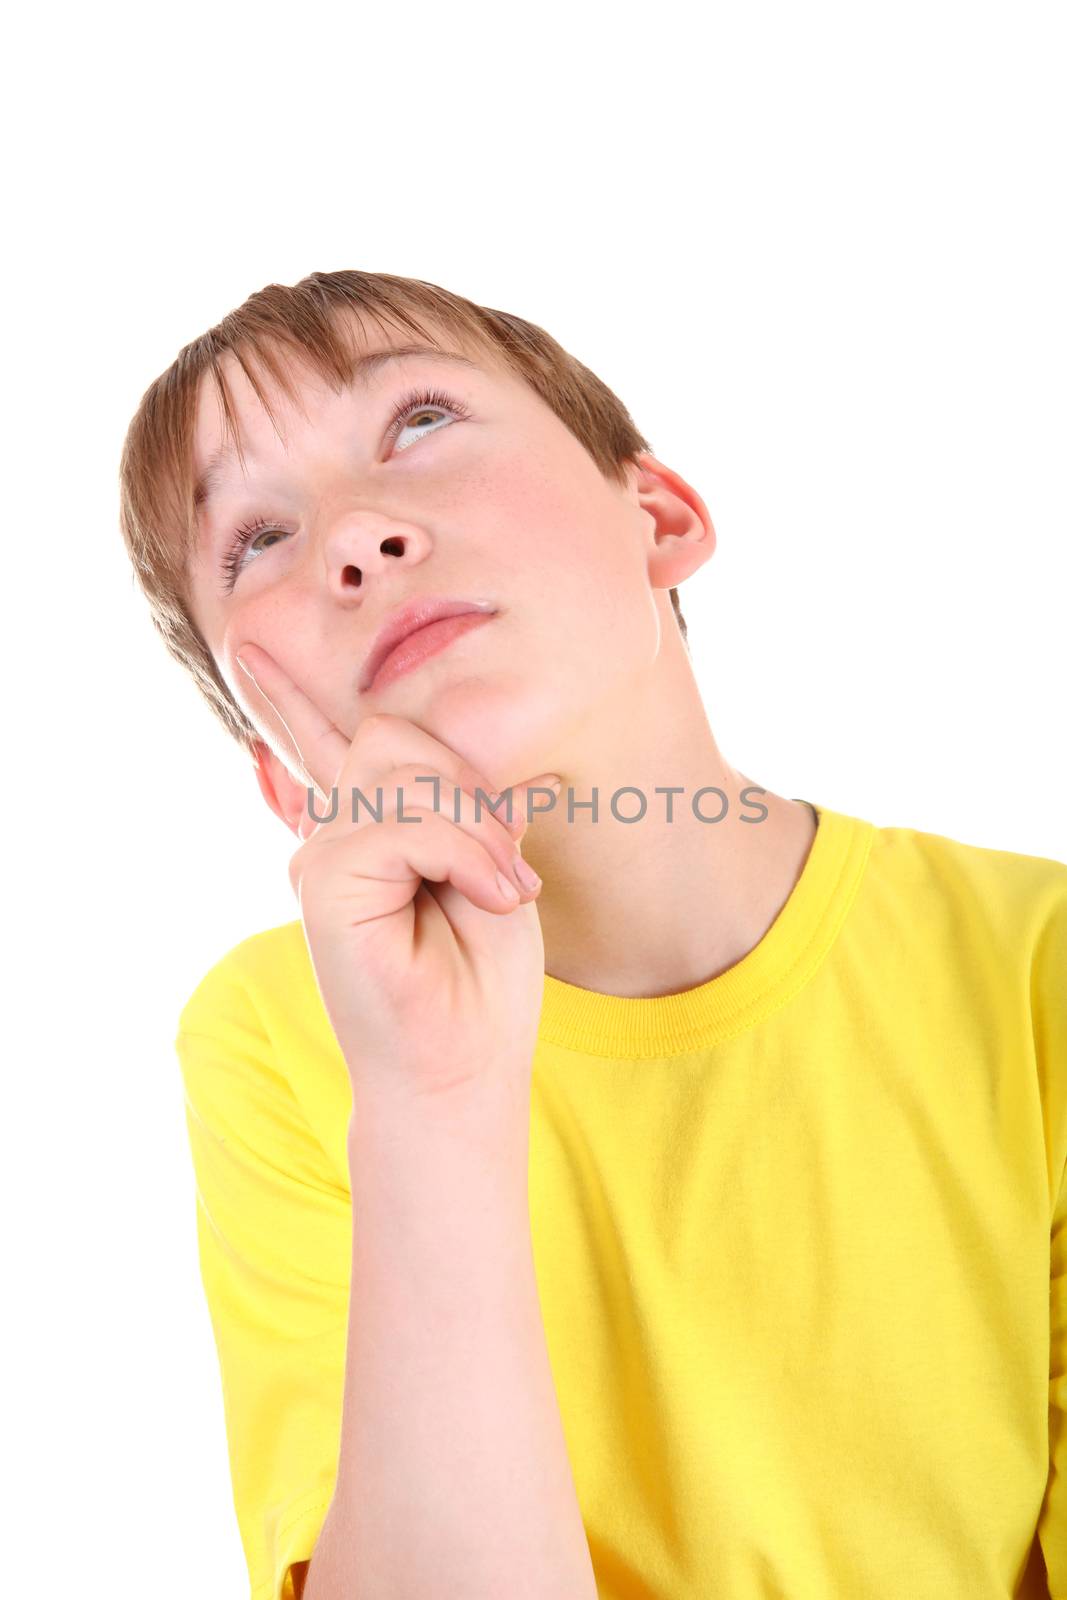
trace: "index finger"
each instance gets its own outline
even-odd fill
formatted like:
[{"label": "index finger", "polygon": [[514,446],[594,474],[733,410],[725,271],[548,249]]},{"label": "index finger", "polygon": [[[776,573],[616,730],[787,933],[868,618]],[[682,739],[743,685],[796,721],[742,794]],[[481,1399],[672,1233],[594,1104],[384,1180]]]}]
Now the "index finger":
[{"label": "index finger", "polygon": [[[290,735],[302,763],[324,803],[352,762],[354,743],[321,710],[262,646],[243,643],[237,659]],[[496,807],[491,803],[492,789],[486,776],[448,746],[409,719],[390,717],[370,749],[361,752],[360,771],[347,772],[361,790],[377,771],[422,761],[429,767],[429,775],[442,774],[473,797],[479,787],[488,798],[488,809],[496,816]],[[509,831],[526,827],[526,817],[514,814],[509,797],[502,823]],[[505,792],[497,800],[503,804]]]},{"label": "index finger", "polygon": [[276,713],[293,742],[306,773],[324,801],[332,787],[352,742],[300,688],[266,650],[252,643],[244,643],[236,659],[262,696]]}]

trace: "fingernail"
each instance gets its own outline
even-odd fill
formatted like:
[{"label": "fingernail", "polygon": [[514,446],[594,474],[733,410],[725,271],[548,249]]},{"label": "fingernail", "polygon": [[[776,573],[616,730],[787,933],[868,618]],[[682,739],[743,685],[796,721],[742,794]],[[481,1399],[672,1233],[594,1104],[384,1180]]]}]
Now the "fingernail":
[{"label": "fingernail", "polygon": [[520,856],[515,858],[512,864],[512,869],[516,878],[528,892],[533,892],[541,885],[542,881],[526,860]]}]

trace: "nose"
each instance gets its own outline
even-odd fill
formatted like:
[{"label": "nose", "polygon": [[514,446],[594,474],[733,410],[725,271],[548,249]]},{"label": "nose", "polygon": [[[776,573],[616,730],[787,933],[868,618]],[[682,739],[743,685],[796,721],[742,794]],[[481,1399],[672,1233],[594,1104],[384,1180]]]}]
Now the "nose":
[{"label": "nose", "polygon": [[345,598],[361,590],[367,578],[383,571],[389,563],[399,562],[416,566],[430,550],[430,536],[418,525],[369,510],[350,510],[337,516],[327,534],[324,547],[328,582],[332,591]]}]

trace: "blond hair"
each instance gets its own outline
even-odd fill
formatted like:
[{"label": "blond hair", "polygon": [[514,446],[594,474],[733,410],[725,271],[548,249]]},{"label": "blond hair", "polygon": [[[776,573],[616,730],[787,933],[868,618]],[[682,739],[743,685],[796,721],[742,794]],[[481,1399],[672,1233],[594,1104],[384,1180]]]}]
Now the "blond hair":
[{"label": "blond hair", "polygon": [[[291,402],[297,398],[290,360],[316,371],[337,392],[350,381],[354,349],[350,342],[351,314],[410,332],[437,346],[430,324],[457,340],[458,347],[502,363],[529,384],[584,446],[606,479],[623,486],[626,467],[650,447],[613,391],[541,328],[512,314],[483,307],[428,282],[388,274],[342,271],[313,274],[292,285],[269,284],[180,351],[175,360],[145,391],[127,431],[120,460],[119,524],[139,585],[148,599],[152,621],[172,656],[185,667],[228,732],[250,752],[260,737],[229,691],[191,613],[188,566],[196,535],[196,468],[193,444],[202,377],[211,372],[222,405],[226,432],[243,462],[236,414],[220,361],[228,351],[239,363],[272,422],[274,418],[250,356],[261,365]],[[676,587],[669,593],[683,641],[689,645]]]}]

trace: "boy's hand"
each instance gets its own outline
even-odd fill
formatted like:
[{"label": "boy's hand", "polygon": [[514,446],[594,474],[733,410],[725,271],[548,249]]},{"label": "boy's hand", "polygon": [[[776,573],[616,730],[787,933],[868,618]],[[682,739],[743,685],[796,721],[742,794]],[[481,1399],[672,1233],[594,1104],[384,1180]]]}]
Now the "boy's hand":
[{"label": "boy's hand", "polygon": [[[476,820],[474,790],[492,791],[486,779],[448,747],[404,717],[378,713],[363,720],[351,742],[259,646],[244,645],[240,656],[258,689],[291,733],[309,777],[324,800],[337,787],[337,814],[330,822],[301,825],[309,833],[291,859],[290,873],[321,998],[353,1079],[353,1093],[430,1098],[475,1090],[501,1073],[521,1083],[531,1068],[543,995],[544,948],[532,890],[518,885],[512,870],[526,821],[521,809],[531,786],[550,787],[551,774],[512,787],[511,830],[480,801]],[[352,788],[376,808],[381,787],[382,821],[376,821],[362,801],[352,821]],[[514,901],[499,887],[498,869],[519,891]],[[397,821],[399,789],[405,819]]]}]

